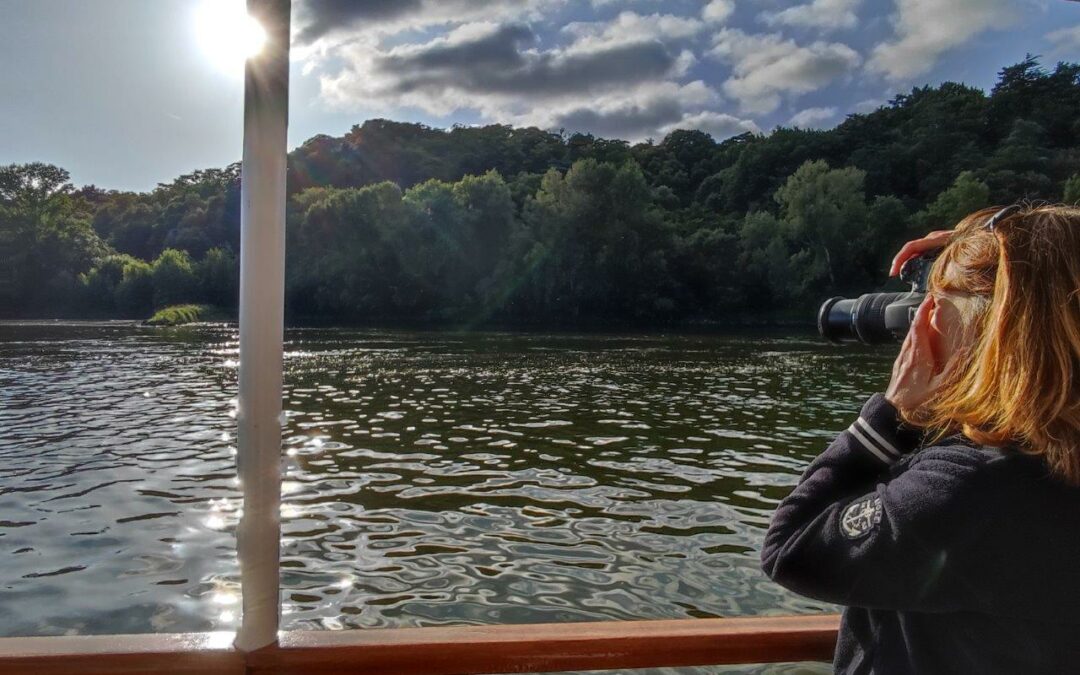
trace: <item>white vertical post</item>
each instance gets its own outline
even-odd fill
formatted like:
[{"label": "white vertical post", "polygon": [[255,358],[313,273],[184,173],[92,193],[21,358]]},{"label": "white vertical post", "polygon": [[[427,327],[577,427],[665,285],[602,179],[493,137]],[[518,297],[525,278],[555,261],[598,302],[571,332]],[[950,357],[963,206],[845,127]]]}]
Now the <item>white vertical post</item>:
[{"label": "white vertical post", "polygon": [[261,52],[247,61],[245,76],[245,109],[242,175],[239,388],[238,412],[238,471],[243,492],[243,513],[237,532],[243,603],[242,621],[234,646],[248,652],[276,642],[279,623],[280,477],[284,298],[286,168],[291,0],[247,0],[248,11],[266,30],[266,42]]}]

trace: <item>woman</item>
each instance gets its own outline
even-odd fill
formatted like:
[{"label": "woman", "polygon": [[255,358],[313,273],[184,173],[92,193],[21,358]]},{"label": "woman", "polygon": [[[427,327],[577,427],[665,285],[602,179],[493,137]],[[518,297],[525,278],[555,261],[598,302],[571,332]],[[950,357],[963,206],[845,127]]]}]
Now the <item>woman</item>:
[{"label": "woman", "polygon": [[931,272],[930,287],[895,363],[887,391],[869,398],[857,419],[808,468],[796,489],[778,506],[762,550],[762,567],[773,580],[800,594],[845,606],[835,655],[834,670],[843,673],[1080,673],[1080,208],[1058,206],[983,209],[965,218],[954,231],[938,232],[904,247],[893,264],[893,275],[907,257],[945,245]]}]

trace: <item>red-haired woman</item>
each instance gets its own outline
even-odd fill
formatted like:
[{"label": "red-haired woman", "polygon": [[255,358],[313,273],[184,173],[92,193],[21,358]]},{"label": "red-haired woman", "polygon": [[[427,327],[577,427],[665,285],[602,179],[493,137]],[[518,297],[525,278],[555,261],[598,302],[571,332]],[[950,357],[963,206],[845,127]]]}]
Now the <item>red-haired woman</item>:
[{"label": "red-haired woman", "polygon": [[834,662],[837,673],[1080,673],[1080,209],[1061,206],[984,209],[965,218],[954,230],[935,233],[902,249],[892,272],[910,255],[945,245],[931,272],[930,288],[896,360],[887,391],[869,398],[857,419],[809,467],[792,493],[779,505],[765,539],[761,562],[769,577],[797,593],[845,606]]}]

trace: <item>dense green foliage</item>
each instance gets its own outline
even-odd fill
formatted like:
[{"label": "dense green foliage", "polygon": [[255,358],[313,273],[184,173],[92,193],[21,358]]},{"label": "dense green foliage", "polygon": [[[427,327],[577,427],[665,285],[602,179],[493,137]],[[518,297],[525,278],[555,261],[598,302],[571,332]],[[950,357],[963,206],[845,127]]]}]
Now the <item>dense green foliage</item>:
[{"label": "dense green foliage", "polygon": [[[289,155],[287,309],[292,317],[359,322],[425,321],[460,325],[724,320],[731,316],[792,307],[811,315],[813,302],[830,295],[866,291],[881,286],[888,261],[901,241],[929,230],[951,227],[960,217],[980,207],[1023,199],[1080,200],[1080,64],[1062,63],[1047,71],[1032,58],[1004,69],[990,94],[955,82],[914,89],[869,114],[855,114],[831,131],[778,128],[767,135],[744,134],[718,143],[700,131],[674,131],[661,141],[636,144],[498,125],[444,129],[373,119],[340,137],[316,136]],[[155,308],[186,302],[234,307],[237,299],[240,166],[196,172],[142,194],[73,188],[61,168],[33,164],[0,168],[0,314],[146,316]]]}]

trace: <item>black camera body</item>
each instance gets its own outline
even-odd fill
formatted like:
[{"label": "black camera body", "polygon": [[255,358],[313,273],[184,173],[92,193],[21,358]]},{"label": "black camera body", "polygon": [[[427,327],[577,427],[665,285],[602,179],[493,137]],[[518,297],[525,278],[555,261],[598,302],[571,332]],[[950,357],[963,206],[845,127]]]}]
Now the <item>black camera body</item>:
[{"label": "black camera body", "polygon": [[938,254],[933,254],[914,257],[905,262],[900,273],[901,280],[912,284],[909,292],[873,293],[864,294],[853,300],[835,296],[824,302],[818,313],[817,322],[819,332],[822,337],[835,343],[858,341],[865,344],[880,344],[895,341],[902,341],[908,332],[917,309],[925,297],[931,268]]}]

